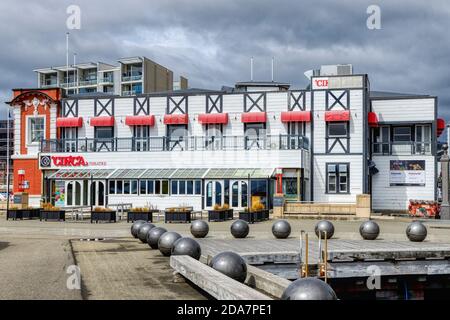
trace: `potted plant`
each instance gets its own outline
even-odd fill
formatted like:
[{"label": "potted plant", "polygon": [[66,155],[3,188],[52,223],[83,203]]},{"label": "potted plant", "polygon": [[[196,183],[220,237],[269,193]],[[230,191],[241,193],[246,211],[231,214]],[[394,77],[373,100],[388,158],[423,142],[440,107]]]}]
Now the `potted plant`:
[{"label": "potted plant", "polygon": [[215,204],[213,208],[213,210],[208,210],[208,221],[223,221],[233,219],[233,209],[230,209],[229,205],[226,203],[221,206],[219,204]]},{"label": "potted plant", "polygon": [[154,212],[158,212],[157,208],[150,205],[151,206],[139,207],[135,207],[130,209],[127,213],[127,222],[133,222],[137,220],[144,220],[148,222],[153,222],[153,214]]},{"label": "potted plant", "polygon": [[40,212],[41,208],[37,208],[26,206],[22,208],[20,208],[17,206],[11,206],[7,211],[7,219],[11,219],[15,220],[20,219],[27,219],[40,218]]},{"label": "potted plant", "polygon": [[182,206],[178,207],[166,208],[165,213],[165,223],[172,222],[183,222],[187,223],[187,222],[191,223],[191,216],[193,209],[192,207],[182,205]]},{"label": "potted plant", "polygon": [[41,222],[43,220],[47,221],[48,219],[52,220],[65,221],[65,211],[58,207],[53,206],[51,203],[44,203],[42,204],[42,208],[40,211],[40,218]]},{"label": "potted plant", "polygon": [[16,206],[10,206],[7,211],[7,215],[6,217],[7,221],[9,219],[17,220],[18,219],[23,219],[23,211]]},{"label": "potted plant", "polygon": [[116,211],[109,208],[97,207],[95,207],[91,212],[91,224],[94,220],[97,224],[99,221],[116,222]]},{"label": "potted plant", "polygon": [[244,211],[240,212],[239,215],[239,219],[245,220],[246,221],[250,223],[257,222],[270,219],[269,218],[269,211],[265,208],[263,204],[259,202],[255,202],[250,209],[245,207]]}]

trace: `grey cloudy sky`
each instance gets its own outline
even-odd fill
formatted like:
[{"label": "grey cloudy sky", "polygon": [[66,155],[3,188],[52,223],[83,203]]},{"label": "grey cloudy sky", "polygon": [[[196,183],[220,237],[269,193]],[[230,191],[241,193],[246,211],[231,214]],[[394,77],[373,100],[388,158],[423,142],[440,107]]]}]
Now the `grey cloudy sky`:
[{"label": "grey cloudy sky", "polygon": [[[10,100],[11,88],[36,86],[34,68],[65,64],[66,7],[74,3],[81,8],[81,30],[71,30],[71,52],[76,52],[78,62],[97,61],[115,63],[118,58],[137,55],[146,56],[189,78],[190,86],[215,89],[250,78],[249,58],[254,57],[254,80],[270,80],[271,56],[275,57],[275,80],[290,82],[295,87],[303,87],[308,83],[302,72],[325,64],[352,63],[356,72],[369,74],[372,89],[413,93],[425,93],[439,96],[439,114],[450,121],[450,1],[440,1],[308,0],[304,1],[224,0],[183,0],[149,1],[140,0],[114,1],[79,1],[49,0],[33,1],[1,0],[0,5],[0,100]],[[381,7],[381,30],[370,30],[366,27],[367,7],[373,3]],[[4,105],[0,103],[1,117],[5,117]]]}]

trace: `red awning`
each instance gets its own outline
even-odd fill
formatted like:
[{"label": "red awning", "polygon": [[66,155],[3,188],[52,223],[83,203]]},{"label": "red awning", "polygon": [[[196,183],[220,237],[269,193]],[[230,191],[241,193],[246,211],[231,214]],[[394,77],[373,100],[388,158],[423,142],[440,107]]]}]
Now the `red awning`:
[{"label": "red awning", "polygon": [[445,129],[446,126],[445,121],[444,119],[440,118],[438,118],[437,121],[437,136],[439,137]]},{"label": "red awning", "polygon": [[284,122],[310,122],[311,120],[311,112],[309,111],[290,111],[288,112],[282,112],[281,115],[281,121]]},{"label": "red awning", "polygon": [[242,113],[241,120],[242,123],[265,123],[266,121],[266,112],[248,112],[246,113]]},{"label": "red awning", "polygon": [[83,120],[82,117],[70,117],[68,118],[57,118],[56,121],[56,127],[82,127]]},{"label": "red awning", "polygon": [[368,115],[368,125],[371,127],[378,127],[378,118],[376,113],[374,112],[369,112]]},{"label": "red awning", "polygon": [[93,126],[107,127],[114,126],[114,116],[102,116],[98,117],[94,117],[90,119],[90,125]]},{"label": "red awning", "polygon": [[228,122],[228,113],[217,113],[213,114],[200,114],[198,118],[198,121],[202,124],[227,124]]},{"label": "red awning", "polygon": [[188,114],[168,114],[164,115],[164,124],[188,124],[189,120]]},{"label": "red awning", "polygon": [[335,122],[346,121],[350,121],[350,111],[348,110],[337,110],[333,111],[326,111],[325,114],[325,121],[328,122]]},{"label": "red awning", "polygon": [[125,120],[125,124],[129,126],[135,126],[139,125],[146,126],[153,126],[155,123],[155,116],[153,115],[144,115],[140,116],[126,116]]}]

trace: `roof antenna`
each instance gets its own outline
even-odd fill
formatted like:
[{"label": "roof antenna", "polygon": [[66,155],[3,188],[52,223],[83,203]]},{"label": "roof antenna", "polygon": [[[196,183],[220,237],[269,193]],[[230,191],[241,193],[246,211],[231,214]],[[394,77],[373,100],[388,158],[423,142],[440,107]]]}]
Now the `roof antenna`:
[{"label": "roof antenna", "polygon": [[273,83],[274,81],[274,57],[272,57],[271,66],[271,77]]},{"label": "roof antenna", "polygon": [[251,57],[250,64],[250,71],[251,81],[253,81],[253,57]]}]

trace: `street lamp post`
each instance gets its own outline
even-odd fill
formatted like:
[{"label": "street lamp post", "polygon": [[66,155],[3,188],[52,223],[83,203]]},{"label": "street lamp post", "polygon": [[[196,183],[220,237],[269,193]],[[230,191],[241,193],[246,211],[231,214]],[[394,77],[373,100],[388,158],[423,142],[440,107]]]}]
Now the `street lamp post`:
[{"label": "street lamp post", "polygon": [[442,146],[443,154],[440,160],[441,164],[442,184],[441,182],[442,200],[440,214],[441,219],[449,220],[450,218],[449,192],[449,164],[448,147],[447,143]]},{"label": "street lamp post", "polygon": [[7,143],[6,150],[7,148],[6,165],[6,171],[7,177],[6,181],[7,187],[7,201],[6,206],[7,210],[9,210],[10,196],[10,112],[11,110],[9,104],[6,109],[7,111]]}]

